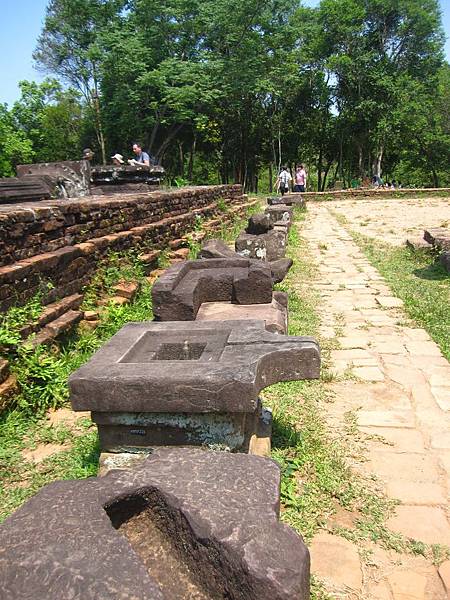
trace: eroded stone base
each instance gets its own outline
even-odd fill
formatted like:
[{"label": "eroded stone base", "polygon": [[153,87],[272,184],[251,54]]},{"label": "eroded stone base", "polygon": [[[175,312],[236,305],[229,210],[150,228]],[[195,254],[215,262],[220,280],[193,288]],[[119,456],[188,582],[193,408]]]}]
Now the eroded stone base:
[{"label": "eroded stone base", "polygon": [[114,413],[92,412],[92,419],[97,425],[102,452],[117,453],[149,453],[153,447],[168,446],[204,446],[215,448],[248,452],[252,436],[258,437],[260,431],[270,438],[271,418],[267,411],[263,411],[260,401],[255,413]]}]

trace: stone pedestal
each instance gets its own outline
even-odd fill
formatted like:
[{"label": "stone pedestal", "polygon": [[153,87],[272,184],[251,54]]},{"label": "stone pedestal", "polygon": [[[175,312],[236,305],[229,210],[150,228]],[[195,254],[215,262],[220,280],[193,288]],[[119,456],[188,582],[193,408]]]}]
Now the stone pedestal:
[{"label": "stone pedestal", "polygon": [[266,331],[264,321],[221,321],[132,323],[127,325],[96,353],[92,359],[68,378],[73,410],[91,410],[93,419],[98,425],[101,449],[110,452],[135,452],[162,445],[199,445],[222,446],[236,450],[248,451],[251,438],[257,434],[262,414],[259,393],[267,386],[280,381],[318,378],[320,366],[320,351],[315,339],[275,335]]}]

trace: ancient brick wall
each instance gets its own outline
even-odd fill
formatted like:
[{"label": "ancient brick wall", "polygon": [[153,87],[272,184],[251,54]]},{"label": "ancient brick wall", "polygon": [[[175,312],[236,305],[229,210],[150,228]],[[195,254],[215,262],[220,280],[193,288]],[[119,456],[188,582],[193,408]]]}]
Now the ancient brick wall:
[{"label": "ancient brick wall", "polygon": [[50,282],[54,288],[46,292],[44,302],[48,303],[80,291],[89,281],[96,268],[99,259],[110,250],[121,250],[131,248],[163,248],[172,240],[182,237],[195,226],[197,215],[209,219],[221,212],[221,199],[228,206],[233,205],[238,206],[246,201],[240,185],[187,188],[166,192],[159,191],[113,197],[97,197],[0,206],[0,301],[0,310],[24,303],[42,289],[43,283]]}]

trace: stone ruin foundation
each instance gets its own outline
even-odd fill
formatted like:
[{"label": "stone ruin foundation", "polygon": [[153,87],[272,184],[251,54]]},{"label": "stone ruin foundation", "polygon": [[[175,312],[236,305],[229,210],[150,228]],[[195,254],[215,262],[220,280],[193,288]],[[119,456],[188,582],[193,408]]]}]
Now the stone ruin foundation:
[{"label": "stone ruin foundation", "polygon": [[72,407],[76,411],[91,410],[93,421],[98,425],[101,451],[117,453],[146,451],[157,446],[217,445],[245,452],[252,452],[252,445],[260,437],[270,435],[270,420],[262,408],[258,395],[265,387],[280,381],[318,378],[320,367],[320,350],[314,338],[275,335],[266,331],[264,321],[236,321],[164,322],[131,323],[125,326],[99,350],[89,362],[70,376],[69,383]]},{"label": "stone ruin foundation", "polygon": [[28,600],[59,600],[71,598],[94,600],[306,600],[309,596],[309,553],[300,536],[279,521],[279,469],[272,460],[240,454],[213,452],[197,449],[159,449],[132,471],[114,471],[105,477],[79,481],[59,481],[46,486],[10,517],[0,527],[0,587],[5,598]]}]

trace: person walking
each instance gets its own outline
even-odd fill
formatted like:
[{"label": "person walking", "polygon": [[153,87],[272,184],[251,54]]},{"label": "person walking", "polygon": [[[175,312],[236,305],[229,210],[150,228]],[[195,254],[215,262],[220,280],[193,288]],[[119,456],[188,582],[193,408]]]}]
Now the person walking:
[{"label": "person walking", "polygon": [[294,192],[305,192],[306,188],[307,174],[305,170],[303,165],[302,164],[298,166],[296,170],[295,177]]},{"label": "person walking", "polygon": [[292,177],[285,166],[283,166],[280,173],[277,178],[276,183],[276,188],[277,192],[281,193],[282,196],[289,192],[289,184],[292,179]]}]

